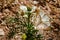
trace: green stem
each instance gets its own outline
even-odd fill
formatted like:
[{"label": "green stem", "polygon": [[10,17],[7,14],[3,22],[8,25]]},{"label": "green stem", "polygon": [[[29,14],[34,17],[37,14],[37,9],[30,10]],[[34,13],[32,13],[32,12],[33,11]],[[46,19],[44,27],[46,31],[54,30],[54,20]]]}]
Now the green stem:
[{"label": "green stem", "polygon": [[29,28],[30,18],[30,13],[28,13],[28,26]]}]

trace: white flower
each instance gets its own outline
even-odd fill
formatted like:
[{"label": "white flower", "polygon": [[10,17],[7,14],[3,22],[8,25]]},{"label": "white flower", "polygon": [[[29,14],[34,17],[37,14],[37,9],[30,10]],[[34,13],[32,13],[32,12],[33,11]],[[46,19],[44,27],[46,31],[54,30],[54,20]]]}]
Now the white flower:
[{"label": "white flower", "polygon": [[28,18],[28,17],[29,16],[25,14],[25,15],[22,16]]},{"label": "white flower", "polygon": [[37,1],[33,1],[33,4],[37,4],[38,2]]},{"label": "white flower", "polygon": [[21,4],[20,9],[24,11],[22,12],[27,12],[27,7],[23,5],[22,6]]},{"label": "white flower", "polygon": [[37,29],[45,29],[47,27],[45,26],[47,25],[41,24],[37,26]]},{"label": "white flower", "polygon": [[34,27],[35,29],[37,28],[35,27]]},{"label": "white flower", "polygon": [[40,14],[42,20],[41,20],[45,25],[50,26],[50,18],[49,18],[47,14],[46,16],[46,13],[42,10],[41,9]]},{"label": "white flower", "polygon": [[42,18],[42,20],[43,22],[48,21],[51,19],[46,15],[45,14]]},{"label": "white flower", "polygon": [[40,12],[40,16],[43,17],[45,14],[42,12]]},{"label": "white flower", "polygon": [[35,11],[37,7],[35,6],[33,6],[31,12],[34,12]]},{"label": "white flower", "polygon": [[46,26],[50,26],[51,25],[50,22],[43,22]]}]

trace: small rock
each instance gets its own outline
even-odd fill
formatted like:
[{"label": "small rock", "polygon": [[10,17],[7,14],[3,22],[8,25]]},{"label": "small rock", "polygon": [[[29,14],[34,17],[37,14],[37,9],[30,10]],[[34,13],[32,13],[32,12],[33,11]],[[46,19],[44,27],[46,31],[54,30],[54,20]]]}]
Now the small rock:
[{"label": "small rock", "polygon": [[3,29],[0,29],[0,36],[1,36],[5,35]]}]

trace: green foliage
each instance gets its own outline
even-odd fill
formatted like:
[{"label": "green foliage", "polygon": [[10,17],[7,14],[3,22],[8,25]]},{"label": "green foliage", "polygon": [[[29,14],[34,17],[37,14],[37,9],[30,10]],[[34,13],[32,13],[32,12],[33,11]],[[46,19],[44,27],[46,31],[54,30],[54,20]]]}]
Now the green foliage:
[{"label": "green foliage", "polygon": [[[41,35],[42,34],[38,34],[39,30],[35,29],[33,25],[30,21],[30,18],[32,17],[30,17],[32,13],[30,13],[31,9],[32,8],[27,7],[28,11],[27,9],[27,12],[24,14],[28,16],[28,18],[26,18],[26,22],[24,21],[23,21],[24,19],[22,16],[23,19],[23,20],[19,20],[21,18],[9,18],[8,24],[9,23],[13,23],[12,24],[16,23],[16,25],[20,25],[21,26],[17,27],[12,26],[12,28],[11,28],[8,36],[9,40],[11,38],[13,38],[13,36],[18,32],[15,30],[21,29],[22,31],[20,32],[24,33],[22,35],[22,40],[40,40],[42,38]],[[17,24],[17,23],[18,23],[19,24]],[[25,28],[27,29],[24,29]]]},{"label": "green foliage", "polygon": [[[33,25],[30,21],[30,15],[33,14],[29,12],[31,11],[30,8],[28,8],[28,12],[25,14],[28,14],[28,19],[26,20],[28,20],[27,24],[29,24],[25,27],[27,27],[27,29],[25,33],[27,37],[26,40],[40,40],[41,38],[41,34],[37,34],[38,32],[38,30],[34,29]],[[25,23],[25,25],[26,25],[26,24]]]},{"label": "green foliage", "polygon": [[26,34],[23,34],[22,36],[23,40],[26,40],[27,37]]},{"label": "green foliage", "polygon": [[29,7],[27,7],[28,11],[31,11],[31,8]]}]

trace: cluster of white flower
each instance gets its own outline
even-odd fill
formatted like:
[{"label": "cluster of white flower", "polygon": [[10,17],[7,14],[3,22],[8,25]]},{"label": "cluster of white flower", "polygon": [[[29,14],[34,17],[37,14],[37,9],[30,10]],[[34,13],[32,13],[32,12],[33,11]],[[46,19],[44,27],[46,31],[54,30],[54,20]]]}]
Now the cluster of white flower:
[{"label": "cluster of white flower", "polygon": [[[20,9],[24,12],[29,12],[27,10],[27,6],[23,5],[20,5]],[[30,12],[33,13],[36,9],[37,7],[36,6],[32,6],[31,10],[32,9]],[[22,16],[25,17],[29,17],[26,15]]]},{"label": "cluster of white flower", "polygon": [[[44,12],[44,10],[42,10],[40,7],[34,6],[31,7],[32,10],[30,11],[32,14],[35,14],[35,13],[33,13],[36,9],[39,8],[40,12],[39,12],[39,15],[40,15],[41,19],[40,21],[42,21],[42,23],[39,24],[37,27],[41,29],[43,29],[50,26],[51,24],[50,24],[50,18],[48,17],[48,15],[46,15],[46,12]],[[24,5],[20,5],[20,8],[23,12],[27,12],[27,6],[24,6]],[[27,15],[24,15],[24,17],[29,17]],[[39,20],[39,18],[36,18],[37,21],[36,22]],[[34,16],[34,15],[33,15]],[[34,18],[33,18],[34,19]],[[35,28],[36,28],[36,27]]]},{"label": "cluster of white flower", "polygon": [[40,10],[40,14],[42,23],[37,26],[39,29],[44,29],[48,28],[51,24],[50,22],[50,18],[49,18],[47,14],[46,16],[46,13],[42,10]]}]

